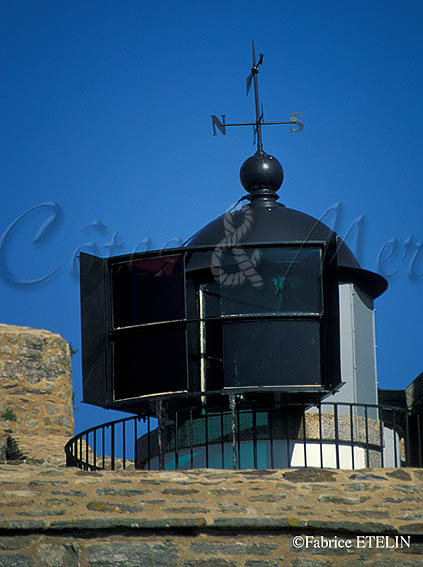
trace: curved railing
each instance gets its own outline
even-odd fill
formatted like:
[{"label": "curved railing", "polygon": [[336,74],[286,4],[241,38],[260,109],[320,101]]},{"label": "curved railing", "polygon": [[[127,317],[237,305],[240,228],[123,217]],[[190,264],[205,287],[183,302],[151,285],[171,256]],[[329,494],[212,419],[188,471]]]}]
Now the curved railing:
[{"label": "curved railing", "polygon": [[322,402],[314,405],[302,403],[286,403],[273,396],[249,403],[243,395],[224,392],[214,407],[211,401],[216,398],[207,393],[187,396],[188,403],[182,409],[180,404],[172,408],[172,398],[155,400],[155,416],[133,416],[96,426],[74,436],[65,446],[66,464],[88,470],[145,469],[149,470],[207,468],[234,469],[308,467],[351,469],[382,467],[423,466],[422,415],[404,409],[378,405]]}]

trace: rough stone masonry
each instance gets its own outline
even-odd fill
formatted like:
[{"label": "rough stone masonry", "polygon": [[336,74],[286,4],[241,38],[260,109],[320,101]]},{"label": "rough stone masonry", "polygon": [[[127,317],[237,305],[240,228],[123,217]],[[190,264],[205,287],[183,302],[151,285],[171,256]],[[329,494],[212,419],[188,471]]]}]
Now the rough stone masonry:
[{"label": "rough stone masonry", "polygon": [[[336,471],[315,469],[260,471],[195,470],[182,472],[116,471],[88,472],[43,464],[36,466],[28,464],[0,465],[0,567],[216,567],[358,567],[364,564],[373,567],[423,567],[423,472],[416,469],[396,469],[353,471]],[[321,537],[329,541],[368,537],[382,536],[391,546],[338,548],[295,547],[295,538]],[[401,536],[412,545],[392,548],[395,538]]]},{"label": "rough stone masonry", "polygon": [[[59,336],[46,331],[0,325],[0,457],[4,461],[0,466],[0,567],[342,567],[423,567],[423,471],[416,469],[341,471],[313,469],[250,471],[196,470],[181,472],[165,472],[124,470],[87,472],[66,468],[63,448],[73,430],[71,373],[69,345]],[[377,547],[296,546],[295,542],[322,537],[326,542],[353,541],[368,536],[389,544]],[[411,544],[392,549],[396,538],[403,538]]]},{"label": "rough stone masonry", "polygon": [[14,460],[23,456],[32,461],[42,462],[46,461],[63,463],[63,445],[73,434],[72,382],[70,349],[68,343],[59,335],[43,330],[0,324],[0,460]]}]

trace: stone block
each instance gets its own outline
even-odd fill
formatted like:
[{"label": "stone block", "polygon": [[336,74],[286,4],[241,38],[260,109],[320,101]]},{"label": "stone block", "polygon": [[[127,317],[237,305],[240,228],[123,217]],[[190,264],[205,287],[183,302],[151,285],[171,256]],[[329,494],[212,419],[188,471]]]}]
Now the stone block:
[{"label": "stone block", "polygon": [[15,550],[21,548],[24,544],[22,538],[16,537],[0,537],[0,550]]},{"label": "stone block", "polygon": [[200,555],[256,555],[260,556],[265,555],[267,556],[272,554],[278,546],[274,544],[266,543],[245,543],[237,541],[235,537],[230,539],[232,541],[211,543],[200,542],[196,542],[190,545],[190,552]]},{"label": "stone block", "polygon": [[39,567],[79,567],[80,563],[80,555],[78,547],[74,544],[56,545],[58,544],[41,544],[38,549],[38,553]]},{"label": "stone block", "polygon": [[178,563],[178,549],[176,545],[172,543],[133,543],[127,541],[120,543],[102,544],[90,546],[86,548],[86,555],[89,567],[144,567],[175,567]]},{"label": "stone block", "polygon": [[237,567],[237,563],[233,560],[212,558],[205,559],[186,559],[183,564],[183,567]]},{"label": "stone block", "polygon": [[314,469],[312,468],[308,469],[296,469],[283,473],[283,478],[292,482],[298,483],[321,482],[336,482],[336,472],[331,470],[323,469]]},{"label": "stone block", "polygon": [[34,567],[34,561],[29,557],[21,555],[0,555],[0,567]]}]

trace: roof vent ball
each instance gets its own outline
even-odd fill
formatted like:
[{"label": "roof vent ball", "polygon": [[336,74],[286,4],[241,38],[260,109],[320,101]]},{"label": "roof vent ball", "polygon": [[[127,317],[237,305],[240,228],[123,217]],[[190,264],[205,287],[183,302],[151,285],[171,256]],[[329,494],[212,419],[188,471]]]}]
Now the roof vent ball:
[{"label": "roof vent ball", "polygon": [[259,151],[247,159],[242,165],[240,171],[240,180],[245,190],[251,193],[258,190],[267,189],[273,191],[277,191],[282,184],[284,176],[282,167],[278,159],[264,152]]}]

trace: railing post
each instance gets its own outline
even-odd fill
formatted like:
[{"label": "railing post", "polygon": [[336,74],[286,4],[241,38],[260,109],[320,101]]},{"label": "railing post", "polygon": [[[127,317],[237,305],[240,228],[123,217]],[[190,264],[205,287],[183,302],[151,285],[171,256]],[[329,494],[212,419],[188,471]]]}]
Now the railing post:
[{"label": "railing post", "polygon": [[384,435],[382,417],[382,413],[380,407],[377,407],[378,411],[379,431],[379,441],[381,454],[381,458],[380,463],[381,461],[381,468],[384,468],[384,446],[385,444],[384,439]]},{"label": "railing post", "polygon": [[338,412],[338,407],[335,403],[334,406],[334,417],[335,439],[336,461],[336,469],[340,470],[340,461],[339,440],[339,433]]},{"label": "railing post", "polygon": [[175,470],[179,470],[179,436],[178,434],[179,430],[179,426],[178,411],[175,412],[174,429],[174,444],[175,466]]},{"label": "railing post", "polygon": [[205,453],[206,463],[205,461],[206,468],[209,468],[209,457],[208,436],[208,414],[207,405],[205,408],[204,422],[205,426]]},{"label": "railing post", "polygon": [[156,410],[158,422],[158,433],[159,465],[159,470],[164,470],[165,466],[164,447],[164,441],[163,437],[164,427],[164,413],[163,402],[161,399],[156,402]]},{"label": "railing post", "polygon": [[323,470],[324,464],[323,466],[324,461],[323,452],[323,443],[322,439],[323,435],[322,430],[322,414],[321,403],[319,403],[318,406],[318,411],[319,431],[319,443],[320,463],[320,468],[322,468]]},{"label": "railing post", "polygon": [[397,443],[396,422],[396,410],[394,409],[390,411],[392,411],[392,425],[393,437],[394,457],[394,466],[398,468],[398,458]]},{"label": "railing post", "polygon": [[112,422],[111,427],[111,470],[115,470],[115,424],[116,423]]},{"label": "railing post", "polygon": [[369,441],[369,434],[368,413],[368,406],[366,405],[364,406],[365,420],[365,432],[366,452],[366,467],[369,468],[370,466],[370,462]]},{"label": "railing post", "polygon": [[[238,461],[236,444],[237,440],[236,423],[236,399],[234,394],[229,394],[229,403],[231,414],[232,419],[231,424],[232,444],[233,464],[233,468],[235,471],[238,467]],[[238,434],[239,436],[239,431]]]},{"label": "railing post", "polygon": [[406,461],[405,466],[411,466],[411,450],[409,420],[410,411],[406,411],[405,414],[405,457]]},{"label": "railing post", "polygon": [[195,468],[194,467],[194,463],[193,442],[193,421],[192,410],[190,410],[189,413],[189,423],[190,425],[189,430],[189,434],[190,454],[190,461],[191,469]]},{"label": "railing post", "polygon": [[304,461],[304,467],[307,468],[307,441],[306,420],[306,415],[305,406],[303,406],[303,413],[302,417],[303,423],[303,441]]},{"label": "railing post", "polygon": [[221,410],[220,415],[220,419],[221,439],[221,453],[222,469],[225,469],[225,441],[224,420],[224,415],[223,410]]},{"label": "railing post", "polygon": [[137,469],[138,465],[138,456],[137,429],[137,421],[139,418],[138,416],[134,416],[133,420],[134,428],[134,468]]},{"label": "railing post", "polygon": [[122,465],[123,469],[126,469],[126,422],[124,419],[122,422]]},{"label": "railing post", "polygon": [[257,447],[257,422],[256,409],[255,404],[252,409],[252,413],[253,445],[253,457],[254,469],[258,468]]}]

